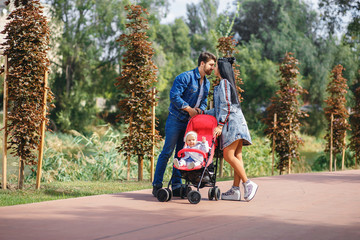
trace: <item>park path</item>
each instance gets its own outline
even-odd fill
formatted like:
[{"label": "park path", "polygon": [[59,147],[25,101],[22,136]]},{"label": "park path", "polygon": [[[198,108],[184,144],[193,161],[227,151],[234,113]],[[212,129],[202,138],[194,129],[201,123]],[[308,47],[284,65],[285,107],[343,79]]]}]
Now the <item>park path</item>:
[{"label": "park path", "polygon": [[[292,174],[280,176],[253,178],[260,185],[257,195],[251,202],[219,201],[211,201],[207,199],[208,188],[201,189],[202,199],[198,205],[191,204],[185,199],[176,198],[168,202],[162,203],[152,196],[151,189],[124,193],[94,196],[5,207],[0,207],[0,240],[29,240],[33,239],[40,240],[64,239],[68,240],[83,239],[124,239],[128,240],[135,239],[252,239],[334,239],[360,240],[360,169],[327,173]],[[231,185],[231,181],[217,183],[221,190],[225,192]]]}]

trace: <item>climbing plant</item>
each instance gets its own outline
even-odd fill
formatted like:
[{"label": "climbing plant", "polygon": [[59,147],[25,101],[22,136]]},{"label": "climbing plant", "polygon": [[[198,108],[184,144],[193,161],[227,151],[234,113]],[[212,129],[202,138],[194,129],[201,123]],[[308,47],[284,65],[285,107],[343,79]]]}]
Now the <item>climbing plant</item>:
[{"label": "climbing plant", "polygon": [[[289,171],[291,166],[289,166],[291,159],[299,158],[298,146],[302,143],[302,141],[297,134],[301,125],[299,119],[307,116],[307,114],[300,110],[300,105],[299,101],[301,95],[308,92],[300,86],[297,79],[299,74],[298,61],[293,55],[293,53],[286,53],[284,58],[279,67],[280,78],[278,81],[279,89],[276,93],[275,97],[271,98],[271,105],[266,110],[267,114],[267,118],[263,119],[263,120],[267,126],[265,132],[269,139],[273,139],[275,135],[275,150],[279,160],[277,164],[277,168],[280,172],[280,174],[288,167]],[[277,127],[274,127],[274,114],[277,113]]]},{"label": "climbing plant", "polygon": [[[129,12],[127,16],[128,22],[126,25],[128,32],[127,34],[122,34],[118,40],[127,50],[123,56],[123,63],[120,76],[118,77],[115,85],[125,93],[127,96],[120,100],[118,105],[123,113],[119,117],[124,118],[125,122],[128,126],[126,130],[126,136],[122,138],[122,143],[119,147],[119,152],[123,152],[125,156],[134,155],[138,157],[139,168],[141,167],[144,156],[150,156],[153,144],[153,136],[157,141],[161,138],[157,130],[154,137],[152,133],[151,119],[152,117],[151,108],[156,103],[156,99],[151,96],[152,87],[156,81],[156,67],[151,59],[154,54],[151,42],[147,41],[148,36],[146,30],[149,29],[147,18],[148,14],[147,10],[138,5],[131,5],[124,8]],[[139,176],[139,180],[142,180],[142,176]]]},{"label": "climbing plant", "polygon": [[347,79],[344,78],[342,72],[345,70],[341,64],[335,66],[331,72],[330,81],[327,86],[326,91],[328,93],[328,97],[325,101],[327,105],[324,109],[326,117],[328,123],[327,134],[325,135],[325,139],[327,143],[325,150],[326,152],[330,152],[331,140],[331,115],[333,115],[333,122],[332,124],[333,128],[332,133],[333,131],[332,138],[333,154],[337,155],[336,154],[342,151],[345,146],[344,137],[346,133],[346,130],[350,130],[350,126],[346,119],[350,116],[346,107],[346,95],[348,87],[347,84]]},{"label": "climbing plant", "polygon": [[[40,141],[40,128],[42,121],[48,122],[48,118],[43,116],[43,96],[45,92],[44,79],[45,72],[48,71],[49,63],[47,52],[49,48],[49,37],[50,33],[47,21],[43,14],[42,7],[39,0],[24,0],[20,1],[14,1],[15,10],[10,13],[8,17],[9,22],[1,33],[6,35],[6,40],[2,45],[4,53],[8,58],[8,106],[9,111],[7,128],[8,134],[8,148],[12,150],[12,154],[20,158],[20,173],[19,188],[22,188],[24,179],[23,170],[25,165],[33,165],[37,163],[36,156],[34,151],[38,149]],[[47,102],[51,102],[53,98],[52,92],[47,88]],[[10,5],[10,0],[5,3]]]}]

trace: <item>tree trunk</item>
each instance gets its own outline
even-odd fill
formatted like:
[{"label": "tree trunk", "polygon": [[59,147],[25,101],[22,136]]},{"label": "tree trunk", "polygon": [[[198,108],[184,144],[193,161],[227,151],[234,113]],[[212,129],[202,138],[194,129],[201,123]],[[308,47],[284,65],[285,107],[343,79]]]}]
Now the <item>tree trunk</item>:
[{"label": "tree trunk", "polygon": [[138,155],[138,181],[143,181],[143,155]]},{"label": "tree trunk", "polygon": [[8,58],[9,57],[5,56],[5,73],[4,80],[3,101],[3,132],[4,130],[3,137],[3,146],[2,167],[2,189],[6,189],[7,187],[7,138],[8,134],[7,127],[8,107],[7,100],[8,102],[8,89],[7,85],[8,69]]},{"label": "tree trunk", "polygon": [[20,158],[19,163],[19,178],[18,187],[19,189],[23,189],[24,181],[24,170],[25,164],[24,160]]}]

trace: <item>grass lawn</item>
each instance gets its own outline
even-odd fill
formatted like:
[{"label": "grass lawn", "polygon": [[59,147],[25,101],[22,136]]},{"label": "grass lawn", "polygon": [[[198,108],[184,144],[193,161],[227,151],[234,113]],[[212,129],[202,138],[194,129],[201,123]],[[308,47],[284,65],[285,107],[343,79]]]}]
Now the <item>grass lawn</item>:
[{"label": "grass lawn", "polygon": [[40,190],[35,190],[35,184],[25,184],[24,190],[16,190],[14,185],[9,185],[7,190],[0,189],[0,206],[7,206],[21,204],[31,203],[54,200],[63,199],[86,196],[116,193],[145,189],[149,189],[152,187],[150,181],[137,182],[139,181],[74,181],[72,182],[55,182],[42,184]]},{"label": "grass lawn", "polygon": [[[134,180],[128,181],[83,181],[59,182],[43,183],[39,190],[35,190],[35,184],[25,184],[24,189],[22,190],[17,190],[15,185],[10,184],[6,190],[0,189],[0,206],[7,206],[30,203],[63,199],[72,198],[95,195],[118,193],[146,189],[151,189],[152,185],[150,181],[143,181],[139,182]],[[232,180],[232,177],[224,177],[216,181],[221,181]]]}]

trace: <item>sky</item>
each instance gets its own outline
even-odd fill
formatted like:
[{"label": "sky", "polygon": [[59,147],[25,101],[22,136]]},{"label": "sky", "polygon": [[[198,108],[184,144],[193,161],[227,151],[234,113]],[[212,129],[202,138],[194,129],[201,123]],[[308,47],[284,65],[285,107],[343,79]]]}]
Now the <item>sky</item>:
[{"label": "sky", "polygon": [[[162,24],[175,22],[174,21],[175,19],[181,17],[186,17],[186,4],[194,3],[196,4],[200,2],[202,0],[169,0],[170,4],[170,10],[168,13],[166,18],[161,21]],[[224,12],[228,7],[230,11],[235,9],[235,6],[232,5],[233,0],[219,0],[219,6],[218,13]]]},{"label": "sky", "polygon": [[[197,4],[202,0],[169,0],[170,4],[170,8],[166,18],[162,19],[161,23],[163,24],[170,23],[174,22],[175,19],[181,17],[186,17],[186,4],[193,3]],[[219,6],[218,13],[222,13],[223,12],[227,9],[229,9],[229,11],[232,11],[236,9],[236,6],[233,5],[234,0],[219,0]],[[314,6],[313,7],[313,8],[317,8],[317,1],[319,0],[304,0]]]}]

